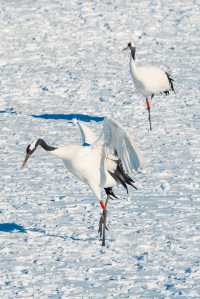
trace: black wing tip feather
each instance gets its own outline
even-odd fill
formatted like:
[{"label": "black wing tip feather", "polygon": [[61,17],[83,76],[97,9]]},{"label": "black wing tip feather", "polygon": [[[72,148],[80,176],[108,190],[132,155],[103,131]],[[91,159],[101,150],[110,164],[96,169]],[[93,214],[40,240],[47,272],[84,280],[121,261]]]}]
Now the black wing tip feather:
[{"label": "black wing tip feather", "polygon": [[135,183],[133,179],[126,173],[125,172],[123,168],[122,164],[120,160],[117,161],[117,166],[114,172],[115,173],[113,173],[109,171],[110,175],[114,178],[116,182],[122,185],[125,189],[128,195],[128,189],[127,185],[129,185],[133,187],[133,188],[137,190],[137,187],[133,184]]},{"label": "black wing tip feather", "polygon": [[118,199],[118,198],[114,193],[112,189],[112,187],[106,187],[108,188],[104,188],[105,192],[106,192],[107,196],[111,197],[111,200],[113,196],[115,198]]},{"label": "black wing tip feather", "polygon": [[173,84],[174,80],[167,71],[166,73],[165,71],[165,73],[167,77],[172,91],[175,93],[174,85]]}]

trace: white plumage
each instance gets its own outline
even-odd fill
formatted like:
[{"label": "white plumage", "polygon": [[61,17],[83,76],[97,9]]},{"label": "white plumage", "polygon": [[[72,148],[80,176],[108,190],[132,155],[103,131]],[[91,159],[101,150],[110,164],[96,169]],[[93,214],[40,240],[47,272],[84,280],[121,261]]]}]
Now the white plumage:
[{"label": "white plumage", "polygon": [[[27,146],[25,159],[22,165],[24,167],[28,159],[35,151],[39,145],[51,154],[62,159],[67,169],[80,180],[89,186],[94,193],[99,202],[103,212],[100,219],[99,228],[100,237],[102,237],[102,245],[105,246],[105,231],[107,228],[107,214],[106,210],[108,199],[116,196],[113,192],[112,187],[120,183],[128,191],[127,184],[135,188],[133,179],[128,175],[142,167],[142,159],[135,144],[121,126],[111,119],[105,118],[102,133],[99,138],[92,132],[90,128],[83,124],[77,123],[79,127],[82,139],[82,144],[71,144],[64,146],[57,147],[49,146],[43,139],[39,139],[31,144]],[[103,187],[107,195],[107,198],[105,202],[102,200],[101,191]]]},{"label": "white plumage", "polygon": [[141,66],[136,65],[135,61],[135,57],[136,49],[131,43],[128,43],[128,47],[125,49],[129,48],[131,52],[130,55],[130,63],[129,61],[131,75],[134,82],[134,84],[136,88],[146,99],[146,103],[149,115],[149,118],[150,130],[152,129],[151,125],[151,121],[150,110],[151,106],[149,100],[153,98],[154,96],[155,95],[164,93],[164,94],[168,95],[170,91],[170,90],[174,91],[173,80],[168,73],[156,66],[147,65]]},{"label": "white plumage", "polygon": [[146,97],[152,97],[152,95],[158,94],[160,93],[171,89],[169,81],[167,76],[165,72],[159,68],[158,67],[149,65],[145,66],[136,66],[134,61],[131,55],[130,62],[130,69],[133,80],[137,89]]},{"label": "white plumage", "polygon": [[130,174],[135,170],[136,171],[143,166],[143,159],[137,146],[135,141],[134,141],[133,137],[130,137],[121,126],[114,121],[110,119],[105,118],[104,123],[103,131],[104,133],[104,143],[105,149],[111,152],[112,153],[116,152],[117,153],[117,157],[121,160],[123,167],[125,171],[126,172]]},{"label": "white plumage", "polygon": [[80,125],[80,123],[77,119],[73,122],[79,127],[81,138],[81,145],[85,145],[85,146],[93,144],[98,138],[94,132],[86,125],[82,122]]},{"label": "white plumage", "polygon": [[[94,193],[99,202],[102,202],[101,191],[102,188],[111,188],[120,182],[115,179],[115,171],[118,165],[118,161],[121,161],[124,173],[130,174],[142,167],[142,159],[136,145],[131,138],[127,134],[121,126],[111,119],[105,118],[104,122],[103,131],[100,138],[96,138],[96,135],[85,125],[78,123],[82,137],[82,145],[75,144],[71,144],[64,146],[56,147],[52,147],[46,144],[45,140],[39,139],[27,147],[27,154],[23,166],[24,166],[29,158],[39,145],[49,152],[49,153],[62,159],[67,169],[80,180],[87,184]],[[89,146],[84,146],[85,142],[89,145],[90,140],[93,144]],[[96,142],[93,140],[99,140]]]}]

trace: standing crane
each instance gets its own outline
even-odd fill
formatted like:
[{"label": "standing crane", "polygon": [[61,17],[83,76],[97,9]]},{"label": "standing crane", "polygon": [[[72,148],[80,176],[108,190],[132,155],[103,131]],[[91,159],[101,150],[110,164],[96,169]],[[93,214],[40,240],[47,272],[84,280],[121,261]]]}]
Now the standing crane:
[{"label": "standing crane", "polygon": [[136,47],[131,44],[133,43],[129,42],[127,46],[124,50],[130,49],[130,64],[129,62],[131,75],[136,88],[146,99],[146,104],[148,112],[149,117],[148,118],[149,120],[150,130],[152,130],[151,117],[151,112],[150,114],[151,106],[151,101],[155,94],[163,94],[168,95],[171,90],[175,93],[173,82],[174,81],[169,74],[158,67],[157,66],[147,65],[140,66],[136,65],[135,61]]}]

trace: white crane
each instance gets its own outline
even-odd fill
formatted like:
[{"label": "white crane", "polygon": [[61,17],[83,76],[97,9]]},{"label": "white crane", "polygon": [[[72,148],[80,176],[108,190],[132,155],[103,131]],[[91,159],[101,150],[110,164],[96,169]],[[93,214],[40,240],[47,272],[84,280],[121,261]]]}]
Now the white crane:
[{"label": "white crane", "polygon": [[[50,146],[42,139],[38,139],[27,146],[25,159],[22,165],[22,169],[25,166],[28,160],[35,151],[39,145],[51,154],[62,159],[67,169],[80,180],[89,186],[94,193],[103,211],[99,223],[99,231],[103,247],[105,244],[105,236],[107,212],[106,208],[109,198],[116,197],[113,192],[112,188],[118,184],[122,184],[128,193],[127,185],[131,185],[135,188],[133,179],[129,175],[140,168],[142,168],[143,160],[136,145],[120,125],[111,119],[105,118],[104,121],[102,133],[98,139],[90,145],[87,140],[94,141],[95,136],[89,128],[78,123],[83,139],[83,145],[73,144],[58,147]],[[107,195],[107,199],[104,201],[101,195],[101,190],[103,187]],[[83,146],[86,141],[88,146]]]},{"label": "white crane", "polygon": [[149,120],[150,130],[152,130],[151,119],[150,108],[151,110],[151,104],[150,99],[151,101],[155,94],[163,94],[168,95],[171,90],[175,93],[173,82],[174,81],[169,74],[158,67],[156,66],[148,65],[140,66],[136,65],[135,60],[136,47],[135,47],[129,42],[127,47],[123,50],[125,50],[129,48],[131,52],[130,55],[130,72],[136,88],[141,94],[145,96],[146,100],[146,104],[149,116]]}]

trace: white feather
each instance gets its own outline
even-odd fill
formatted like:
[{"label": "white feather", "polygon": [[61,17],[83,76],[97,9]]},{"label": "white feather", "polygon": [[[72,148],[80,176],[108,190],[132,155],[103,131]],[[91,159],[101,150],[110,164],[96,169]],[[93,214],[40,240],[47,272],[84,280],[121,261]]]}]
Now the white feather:
[{"label": "white feather", "polygon": [[126,173],[131,173],[134,171],[138,171],[139,168],[142,168],[143,164],[143,159],[141,154],[136,144],[133,140],[118,123],[114,122],[116,121],[106,118],[104,120],[103,132],[104,140],[104,145],[106,154],[111,160],[114,158],[113,155],[117,154],[117,156],[121,161],[124,169]]},{"label": "white feather", "polygon": [[157,94],[164,91],[169,90],[171,89],[169,81],[167,76],[165,72],[158,67],[149,65],[143,66],[136,66],[134,61],[130,55],[130,69],[132,77],[133,80],[137,90],[141,92],[145,97],[151,96],[153,94]]},{"label": "white feather", "polygon": [[86,144],[90,144],[94,143],[97,139],[98,138],[95,134],[89,127],[82,123],[80,125],[80,122],[78,121],[76,122],[80,130],[81,136],[81,143],[82,145]]},{"label": "white feather", "polygon": [[[89,186],[94,193],[97,199],[100,201],[102,200],[101,193],[101,188],[105,188],[112,187],[118,184],[117,180],[111,174],[115,172],[117,165],[117,160],[120,159],[122,163],[123,168],[126,173],[130,173],[134,170],[136,171],[142,167],[142,160],[136,145],[121,126],[111,119],[105,118],[102,132],[99,138],[86,126],[79,126],[82,133],[82,137],[84,142],[90,143],[95,140],[91,146],[84,146],[77,144],[71,144],[54,148],[48,150],[49,145],[44,146],[44,142],[39,144],[37,140],[37,144],[41,146],[51,154],[62,159],[67,169],[80,180]],[[32,148],[36,142],[31,144]]]},{"label": "white feather", "polygon": [[130,53],[130,63],[129,61],[131,75],[134,83],[137,90],[142,93],[145,97],[147,97],[158,94],[165,91],[171,90],[171,88],[167,73],[158,67],[153,65],[136,65],[135,60]]}]

